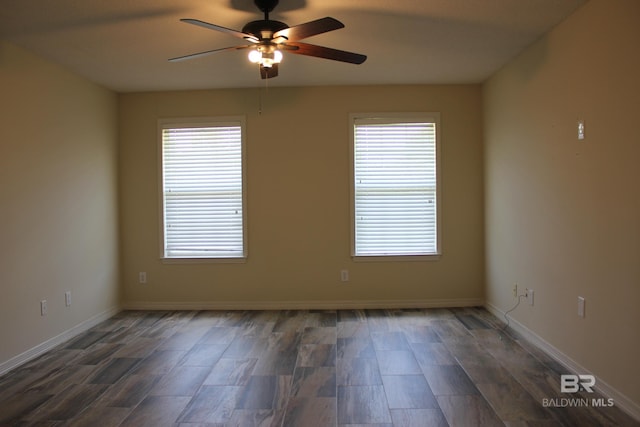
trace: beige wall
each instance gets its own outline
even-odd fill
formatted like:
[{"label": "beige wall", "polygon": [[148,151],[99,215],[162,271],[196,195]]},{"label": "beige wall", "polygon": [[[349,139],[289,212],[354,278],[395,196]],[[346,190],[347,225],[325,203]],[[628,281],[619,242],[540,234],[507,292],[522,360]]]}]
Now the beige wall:
[{"label": "beige wall", "polygon": [[[640,409],[640,311],[638,307],[640,295],[640,135],[638,128],[640,109],[640,25],[640,2],[633,0],[591,0],[566,21],[526,51],[486,83],[484,90],[486,180],[487,301],[504,312],[515,304],[511,292],[513,284],[535,290],[535,306],[521,305],[511,316],[564,354],[630,399]],[[586,140],[577,141],[577,119],[585,119]],[[586,318],[578,318],[577,296],[586,297]]]},{"label": "beige wall", "polygon": [[[280,306],[316,306],[341,304],[362,305],[378,301],[412,303],[460,303],[481,302],[483,297],[483,228],[481,90],[480,85],[449,86],[282,88],[127,94],[120,95],[120,138],[121,252],[124,299],[129,306],[146,307],[174,306],[181,302],[188,306],[229,304],[241,307]],[[352,262],[350,257],[349,222],[349,112],[389,112],[422,111],[442,113],[442,259],[432,262]],[[160,118],[245,115],[247,120],[247,185],[249,257],[246,264],[162,264],[159,258],[159,187],[157,122]],[[346,284],[340,282],[340,269],[349,269],[350,281]],[[138,284],[139,271],[147,271],[148,285]]]},{"label": "beige wall", "polygon": [[[0,365],[49,340],[117,306],[118,285],[117,244],[116,172],[117,100],[115,95],[0,39],[0,355]],[[48,301],[48,316],[40,317],[40,302],[43,298]],[[72,291],[72,306],[64,307],[64,291]]]}]

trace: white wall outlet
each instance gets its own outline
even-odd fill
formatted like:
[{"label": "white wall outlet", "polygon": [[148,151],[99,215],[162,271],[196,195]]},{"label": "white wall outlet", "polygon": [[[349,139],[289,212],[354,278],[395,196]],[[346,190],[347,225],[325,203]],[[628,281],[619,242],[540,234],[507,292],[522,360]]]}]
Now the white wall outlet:
[{"label": "white wall outlet", "polygon": [[146,272],[139,272],[139,283],[144,284],[148,283],[147,282],[147,276]]},{"label": "white wall outlet", "polygon": [[342,269],[340,273],[341,281],[344,282],[348,282],[349,280],[349,271],[346,269]]},{"label": "white wall outlet", "polygon": [[584,120],[580,120],[579,119],[577,129],[578,127],[578,140],[584,140],[585,138],[585,124]]},{"label": "white wall outlet", "polygon": [[65,306],[69,307],[70,305],[71,307],[71,293],[70,291],[66,291],[65,294]]},{"label": "white wall outlet", "polygon": [[41,300],[40,304],[41,312],[41,316],[43,316],[47,315],[47,300]]},{"label": "white wall outlet", "polygon": [[584,318],[585,316],[585,298],[580,296],[578,298],[578,316]]},{"label": "white wall outlet", "polygon": [[525,293],[527,301],[530,306],[533,306],[534,304],[534,291],[531,289],[526,289],[526,291]]}]

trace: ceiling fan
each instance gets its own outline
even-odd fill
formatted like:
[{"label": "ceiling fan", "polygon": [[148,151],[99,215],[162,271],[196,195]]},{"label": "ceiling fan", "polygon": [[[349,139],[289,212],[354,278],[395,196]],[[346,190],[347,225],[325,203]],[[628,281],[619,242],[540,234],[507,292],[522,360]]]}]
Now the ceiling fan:
[{"label": "ceiling fan", "polygon": [[200,57],[224,51],[250,49],[249,58],[252,62],[259,64],[261,79],[275,78],[278,74],[278,65],[282,59],[282,50],[290,53],[311,56],[354,64],[361,64],[368,58],[364,55],[302,42],[300,40],[316,35],[344,28],[344,24],[333,18],[327,17],[290,27],[282,21],[269,20],[269,13],[278,5],[278,0],[254,0],[255,5],[264,13],[264,19],[250,22],[239,31],[212,24],[196,19],[181,19],[182,22],[222,32],[244,40],[250,44],[210,50],[169,59],[171,63]]}]

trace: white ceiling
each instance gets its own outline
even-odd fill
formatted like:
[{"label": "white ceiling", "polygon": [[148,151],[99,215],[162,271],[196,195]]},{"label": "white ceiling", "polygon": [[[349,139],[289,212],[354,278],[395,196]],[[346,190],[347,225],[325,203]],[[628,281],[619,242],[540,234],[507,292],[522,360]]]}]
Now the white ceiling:
[{"label": "white ceiling", "polygon": [[[309,38],[306,42],[364,54],[369,57],[363,65],[356,65],[286,53],[278,77],[268,81],[269,86],[297,86],[383,84],[438,84],[482,82],[525,48],[588,0],[281,0],[269,17],[292,26],[327,16],[333,17],[344,23],[346,28]],[[229,51],[183,62],[169,63],[166,59],[202,51],[242,44],[240,40],[226,34],[179,22],[179,18],[195,18],[239,31],[246,22],[263,18],[262,14],[250,0],[0,0],[0,37],[32,51],[108,88],[121,92],[244,87],[263,86],[256,67],[247,60],[246,51]]]}]

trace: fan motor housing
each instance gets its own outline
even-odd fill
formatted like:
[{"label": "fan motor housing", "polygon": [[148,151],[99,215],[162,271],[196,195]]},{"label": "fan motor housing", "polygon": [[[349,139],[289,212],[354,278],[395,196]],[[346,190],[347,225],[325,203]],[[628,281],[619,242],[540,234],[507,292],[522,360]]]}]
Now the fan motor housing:
[{"label": "fan motor housing", "polygon": [[278,5],[279,1],[277,0],[253,0],[256,5],[261,11],[266,13],[270,12]]},{"label": "fan motor housing", "polygon": [[242,29],[243,33],[249,34],[254,36],[261,40],[266,38],[267,39],[271,39],[273,34],[278,31],[288,28],[288,25],[282,22],[273,20],[259,20],[247,23]]}]

